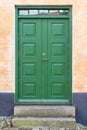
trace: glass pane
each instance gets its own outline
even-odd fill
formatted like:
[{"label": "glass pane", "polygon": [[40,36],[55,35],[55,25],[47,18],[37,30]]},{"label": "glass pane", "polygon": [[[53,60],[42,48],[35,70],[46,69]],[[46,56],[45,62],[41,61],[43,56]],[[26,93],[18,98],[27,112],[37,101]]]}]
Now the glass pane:
[{"label": "glass pane", "polygon": [[65,9],[53,10],[28,10],[24,9],[26,10],[19,10],[19,15],[36,15],[40,14],[41,15],[68,15],[69,11],[68,9],[63,10]]},{"label": "glass pane", "polygon": [[54,15],[58,15],[58,10],[49,10],[49,14]]},{"label": "glass pane", "polygon": [[46,15],[44,14],[48,14],[48,10],[39,10],[39,14]]},{"label": "glass pane", "polygon": [[28,15],[28,10],[19,10],[19,15]]},{"label": "glass pane", "polygon": [[37,15],[38,14],[38,10],[29,10],[29,15]]},{"label": "glass pane", "polygon": [[62,15],[68,15],[69,10],[58,10],[59,14]]}]

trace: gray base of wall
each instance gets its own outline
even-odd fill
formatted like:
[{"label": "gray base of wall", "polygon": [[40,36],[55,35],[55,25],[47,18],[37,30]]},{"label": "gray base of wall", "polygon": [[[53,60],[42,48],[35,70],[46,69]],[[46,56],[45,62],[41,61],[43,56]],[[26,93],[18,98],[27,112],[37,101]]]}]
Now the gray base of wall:
[{"label": "gray base of wall", "polygon": [[0,116],[12,116],[14,112],[14,93],[0,93]]},{"label": "gray base of wall", "polygon": [[[75,106],[76,110],[76,120],[77,122],[82,124],[87,125],[87,93],[73,93],[73,105]],[[13,116],[14,112],[14,93],[0,93],[0,116]]]},{"label": "gray base of wall", "polygon": [[76,120],[79,124],[80,123],[84,125],[87,125],[87,93],[73,93],[73,105],[75,106],[76,110]]}]

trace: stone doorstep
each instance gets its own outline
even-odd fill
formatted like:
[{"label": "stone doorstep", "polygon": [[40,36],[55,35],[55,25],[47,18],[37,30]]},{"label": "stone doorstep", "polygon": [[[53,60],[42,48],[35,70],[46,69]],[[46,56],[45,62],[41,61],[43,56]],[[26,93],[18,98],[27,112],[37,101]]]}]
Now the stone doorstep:
[{"label": "stone doorstep", "polygon": [[25,116],[34,117],[75,117],[75,107],[73,106],[49,106],[51,105],[47,106],[26,106],[22,105],[24,106],[15,106],[14,111],[14,116],[21,117],[27,117]]},{"label": "stone doorstep", "polygon": [[53,128],[51,127],[64,128],[71,128],[69,129],[73,128],[71,129],[76,129],[76,123],[75,119],[70,117],[66,118],[38,118],[32,117],[34,118],[30,117],[24,117],[26,118],[20,117],[16,117],[12,119],[12,123],[13,127],[29,127],[33,126],[34,127],[46,127]]}]

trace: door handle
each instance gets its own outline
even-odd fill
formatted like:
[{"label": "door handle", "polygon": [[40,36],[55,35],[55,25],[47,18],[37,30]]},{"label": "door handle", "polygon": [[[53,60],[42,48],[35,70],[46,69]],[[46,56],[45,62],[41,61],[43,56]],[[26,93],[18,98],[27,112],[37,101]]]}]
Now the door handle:
[{"label": "door handle", "polygon": [[48,61],[48,59],[42,59],[42,61]]}]

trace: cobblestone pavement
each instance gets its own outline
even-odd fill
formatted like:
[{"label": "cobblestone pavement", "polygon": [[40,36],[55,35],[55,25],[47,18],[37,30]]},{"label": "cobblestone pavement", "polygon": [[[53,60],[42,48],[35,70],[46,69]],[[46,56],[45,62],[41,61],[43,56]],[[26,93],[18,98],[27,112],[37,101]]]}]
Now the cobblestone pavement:
[{"label": "cobblestone pavement", "polygon": [[[0,130],[72,130],[74,129],[64,128],[0,128]],[[78,126],[76,130],[87,130],[87,127],[81,126],[79,128]]]},{"label": "cobblestone pavement", "polygon": [[87,126],[84,126],[80,124],[77,124],[77,130],[87,130]]},{"label": "cobblestone pavement", "polygon": [[10,130],[11,122],[11,117],[0,117],[0,130]]},{"label": "cobblestone pavement", "polygon": [[[48,128],[44,127],[38,128],[39,127],[31,128],[24,128],[26,129],[22,128],[11,128],[11,119],[13,118],[9,117],[0,117],[0,130],[74,130],[71,128],[72,129],[66,128]],[[80,124],[77,124],[77,126],[76,130],[87,130],[87,127]]]},{"label": "cobblestone pavement", "polygon": [[[72,130],[74,129],[64,128],[24,128],[26,129],[22,128],[2,128],[4,129],[0,129],[1,130]],[[83,126],[84,125],[77,124],[77,129],[75,130],[87,130],[87,127]]]}]

